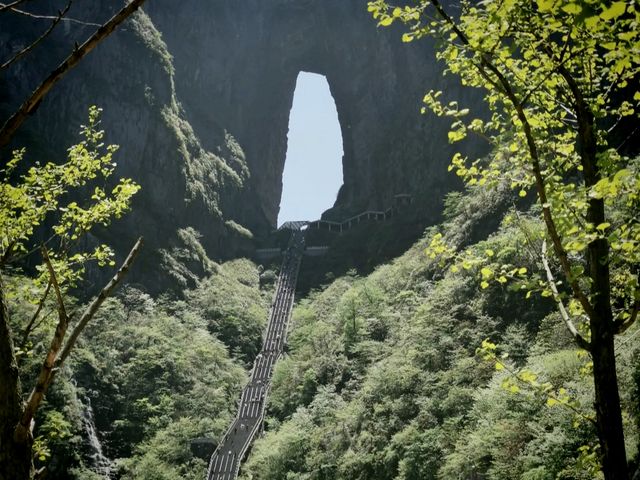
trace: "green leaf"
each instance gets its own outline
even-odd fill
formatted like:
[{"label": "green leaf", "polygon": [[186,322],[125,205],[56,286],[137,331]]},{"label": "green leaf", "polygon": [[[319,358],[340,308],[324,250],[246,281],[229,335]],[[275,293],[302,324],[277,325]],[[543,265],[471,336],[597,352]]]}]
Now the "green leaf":
[{"label": "green leaf", "polygon": [[466,134],[465,134],[464,130],[454,130],[448,132],[448,137],[449,143],[454,143],[461,140],[465,138]]},{"label": "green leaf", "polygon": [[537,0],[537,2],[538,8],[540,12],[545,12],[550,11],[554,8],[555,0]]},{"label": "green leaf", "polygon": [[634,243],[630,242],[623,242],[622,245],[622,249],[626,252],[632,252],[635,250],[635,246]]},{"label": "green leaf", "polygon": [[532,383],[536,381],[537,377],[535,373],[528,370],[522,370],[524,371],[520,372],[519,377],[522,381],[528,383]]},{"label": "green leaf", "polygon": [[565,12],[572,15],[576,15],[580,13],[582,11],[582,7],[579,4],[575,3],[570,3],[563,6],[562,9]]},{"label": "green leaf", "polygon": [[616,18],[620,16],[625,12],[626,8],[626,2],[622,1],[616,1],[618,2],[613,2],[609,8],[605,8],[601,14],[600,13],[600,17],[605,20],[610,20]]},{"label": "green leaf", "polygon": [[599,15],[598,17],[594,15],[585,19],[585,26],[590,30],[594,30],[600,21]]}]

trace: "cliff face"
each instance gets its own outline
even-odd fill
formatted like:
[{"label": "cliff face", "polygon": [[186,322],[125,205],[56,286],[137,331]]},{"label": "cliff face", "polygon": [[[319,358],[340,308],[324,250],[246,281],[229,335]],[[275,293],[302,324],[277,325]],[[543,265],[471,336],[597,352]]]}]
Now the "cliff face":
[{"label": "cliff face", "polygon": [[[121,249],[141,233],[147,237],[149,253],[163,248],[166,257],[193,257],[177,232],[191,227],[202,234],[200,241],[211,258],[228,258],[251,249],[251,234],[261,238],[275,225],[281,193],[289,114],[298,72],[309,71],[325,75],[336,103],[344,142],[344,182],[335,205],[325,216],[339,219],[367,208],[386,209],[397,193],[411,193],[426,225],[438,217],[442,194],[452,187],[445,167],[454,149],[446,143],[447,123],[418,113],[424,89],[460,88],[446,84],[428,41],[402,45],[398,30],[378,29],[366,10],[366,0],[187,0],[177,3],[170,0],[153,0],[133,19],[96,49],[54,89],[14,142],[30,147],[32,160],[62,153],[92,103],[104,107],[103,125],[111,142],[120,144],[118,174],[134,178],[143,186],[130,215],[100,235]],[[95,28],[68,23],[34,57],[19,64],[0,79],[0,119],[5,117],[77,40],[85,37]],[[4,58],[34,36],[41,26],[30,21],[2,18],[0,26],[0,52]],[[117,6],[83,4],[70,13],[76,18],[105,19]],[[157,256],[147,254],[143,282],[148,285],[148,273],[156,269]]]},{"label": "cliff face", "polygon": [[244,191],[248,210],[242,213],[244,223],[255,226],[258,219],[275,225],[281,192],[289,114],[298,72],[307,71],[325,75],[336,103],[344,145],[343,171],[344,183],[333,211],[335,219],[368,208],[386,208],[397,193],[412,193],[429,215],[439,211],[439,199],[450,183],[445,166],[454,150],[446,142],[447,123],[420,114],[420,104],[426,88],[450,89],[434,56],[432,44],[426,41],[403,45],[398,30],[377,28],[366,8],[366,0],[272,0],[216,1],[186,0],[177,12],[169,0],[149,2],[149,11],[175,58],[176,86],[181,102],[199,136],[205,138],[213,125],[220,124],[238,139],[245,153],[251,177]]}]

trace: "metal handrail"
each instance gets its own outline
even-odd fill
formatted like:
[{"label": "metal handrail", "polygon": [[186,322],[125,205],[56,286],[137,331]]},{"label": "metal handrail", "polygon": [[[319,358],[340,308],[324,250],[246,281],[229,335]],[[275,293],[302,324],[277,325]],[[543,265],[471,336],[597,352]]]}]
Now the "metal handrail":
[{"label": "metal handrail", "polygon": [[324,225],[339,227],[340,231],[350,228],[350,224],[365,216],[370,215],[375,215],[377,221],[377,216],[382,216],[384,220],[393,216],[393,207],[391,207],[386,210],[382,211],[367,210],[356,215],[348,218],[340,222],[325,220],[320,219],[308,222],[307,225],[315,225],[326,224]]},{"label": "metal handrail", "polygon": [[[221,450],[230,435],[235,434],[238,424],[245,419],[242,415],[244,404],[250,401],[247,396],[253,385],[259,374],[256,370],[259,364],[259,359],[255,360],[249,376],[249,383],[243,388],[237,412],[210,459],[207,472],[207,480],[211,480],[220,476],[226,480],[231,480],[237,478],[241,464],[264,421],[267,402],[273,370],[278,359],[282,356],[282,352],[286,339],[295,296],[295,286],[297,281],[303,249],[297,248],[304,243],[304,232],[296,231],[293,236],[283,262],[283,267],[278,278],[274,299],[269,310],[269,321],[263,333],[261,355],[274,353],[278,354],[273,361],[268,361],[264,387],[261,391],[260,405],[254,423],[243,442],[237,455],[233,453],[231,471],[217,472],[222,475],[217,475],[213,470],[219,458],[223,462],[224,454]],[[280,330],[278,341],[268,339],[273,334]],[[303,235],[300,239],[301,245],[297,246],[298,235]],[[265,355],[261,358],[269,358]]]}]

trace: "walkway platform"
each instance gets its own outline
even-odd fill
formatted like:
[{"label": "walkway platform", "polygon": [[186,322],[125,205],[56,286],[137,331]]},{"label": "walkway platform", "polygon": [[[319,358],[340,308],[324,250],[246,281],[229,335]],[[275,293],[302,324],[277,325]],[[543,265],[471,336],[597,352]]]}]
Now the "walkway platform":
[{"label": "walkway platform", "polygon": [[261,349],[255,360],[248,384],[244,387],[239,404],[238,413],[212,455],[207,474],[207,480],[235,480],[238,475],[241,463],[245,457],[253,441],[262,430],[268,393],[275,363],[283,353],[291,311],[293,306],[297,277],[301,260],[304,250],[304,231],[294,229],[288,247],[285,252],[277,287]]}]

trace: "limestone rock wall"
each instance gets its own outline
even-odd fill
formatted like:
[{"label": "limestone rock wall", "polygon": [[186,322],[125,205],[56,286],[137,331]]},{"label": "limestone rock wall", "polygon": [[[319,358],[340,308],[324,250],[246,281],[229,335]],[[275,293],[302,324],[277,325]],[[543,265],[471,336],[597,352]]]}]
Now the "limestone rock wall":
[{"label": "limestone rock wall", "polygon": [[[141,233],[148,238],[150,252],[179,247],[178,229],[192,228],[201,233],[200,242],[212,258],[228,258],[251,249],[250,229],[255,240],[267,234],[276,222],[281,193],[289,115],[298,72],[308,71],[325,75],[336,103],[344,144],[343,172],[344,182],[335,205],[323,216],[337,220],[363,210],[387,208],[397,193],[410,193],[425,225],[438,218],[443,194],[455,185],[445,168],[454,149],[446,143],[447,122],[419,112],[425,89],[453,89],[459,98],[460,87],[443,78],[429,41],[402,44],[399,29],[378,29],[366,10],[365,0],[149,0],[143,10],[92,53],[56,87],[16,139],[16,145],[26,144],[35,156],[61,154],[92,103],[105,107],[103,123],[109,140],[120,145],[118,174],[135,178],[144,187],[135,202],[133,214],[100,235],[121,249]],[[0,121],[79,38],[86,37],[93,27],[68,24],[57,32],[50,44],[0,78]],[[23,44],[39,30],[28,20],[8,20],[0,17],[0,53],[3,57]],[[71,14],[84,19],[107,19],[119,6],[119,2],[86,2],[72,9]],[[158,256],[147,254],[139,280],[149,284],[150,272],[157,271]],[[55,10],[58,2],[49,0],[47,8]]]},{"label": "limestone rock wall", "polygon": [[246,192],[249,209],[245,214],[246,222],[253,225],[256,215],[271,225],[275,224],[282,186],[281,182],[286,150],[286,136],[296,77],[301,70],[325,75],[336,103],[344,145],[344,184],[332,214],[336,218],[368,208],[382,209],[390,205],[394,194],[411,192],[426,211],[437,214],[442,193],[450,188],[452,181],[445,168],[454,149],[447,144],[447,123],[420,113],[421,100],[427,88],[460,89],[456,84],[449,85],[434,57],[430,41],[402,44],[399,29],[379,29],[366,10],[366,0],[219,0],[215,1],[189,0],[182,2],[179,11],[171,10],[171,0],[157,0],[149,4],[150,13],[175,57],[177,92],[199,135],[204,138],[211,126],[220,123],[239,141],[245,152],[251,176]]}]

